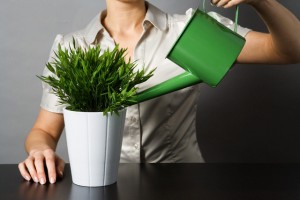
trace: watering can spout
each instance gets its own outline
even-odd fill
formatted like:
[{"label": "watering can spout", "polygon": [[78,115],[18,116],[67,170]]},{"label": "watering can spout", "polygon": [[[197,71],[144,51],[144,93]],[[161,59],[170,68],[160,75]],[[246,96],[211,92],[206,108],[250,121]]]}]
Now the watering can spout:
[{"label": "watering can spout", "polygon": [[198,9],[191,18],[171,49],[167,56],[167,58],[184,69],[186,72],[143,91],[135,96],[133,99],[136,103],[142,102],[174,91],[203,82],[213,87],[217,86],[224,77],[235,62],[245,43],[245,39],[239,35],[218,22],[212,17]]},{"label": "watering can spout", "polygon": [[177,90],[194,85],[198,83],[202,82],[199,78],[192,74],[188,72],[185,72],[164,82],[145,90],[135,96],[134,96],[132,100],[139,103],[156,97],[161,96],[165,94],[170,93]]}]

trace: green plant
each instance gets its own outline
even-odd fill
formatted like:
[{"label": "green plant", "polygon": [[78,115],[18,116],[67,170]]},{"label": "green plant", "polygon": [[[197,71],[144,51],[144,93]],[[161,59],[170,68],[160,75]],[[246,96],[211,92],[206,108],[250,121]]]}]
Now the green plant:
[{"label": "green plant", "polygon": [[93,47],[89,46],[87,49],[79,48],[75,48],[76,41],[73,38],[73,47],[70,43],[69,49],[63,49],[59,44],[57,52],[54,52],[56,57],[53,62],[47,62],[46,67],[54,74],[47,76],[37,76],[43,81],[51,86],[54,94],[58,96],[60,104],[65,104],[68,110],[86,112],[104,112],[105,116],[108,112],[118,114],[118,110],[135,103],[133,98],[137,91],[136,85],[146,81],[153,75],[153,70],[147,74],[142,70],[135,71],[136,63],[130,60],[126,63],[125,56],[126,49],[120,48],[118,45],[111,51],[107,49],[100,55],[101,49],[99,45]]}]

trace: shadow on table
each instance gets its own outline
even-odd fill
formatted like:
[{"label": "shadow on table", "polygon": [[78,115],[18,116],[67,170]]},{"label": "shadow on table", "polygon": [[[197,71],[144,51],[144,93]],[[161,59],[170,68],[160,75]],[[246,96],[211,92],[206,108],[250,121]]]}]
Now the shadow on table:
[{"label": "shadow on table", "polygon": [[70,197],[69,199],[74,200],[93,199],[101,200],[112,199],[118,199],[117,185],[115,184],[105,187],[84,187],[73,184],[72,184],[71,188]]},{"label": "shadow on table", "polygon": [[69,186],[60,185],[60,183],[54,184],[48,184],[42,185],[37,183],[24,181],[20,184],[19,191],[19,199],[26,200],[54,200],[52,199],[59,200],[83,200],[87,199],[108,200],[114,200],[118,199],[117,183],[106,187],[84,187],[73,184],[66,184]]},{"label": "shadow on table", "polygon": [[51,199],[55,199],[55,196],[57,192],[56,188],[57,189],[55,184],[50,184],[42,185],[38,183],[24,181],[20,184],[18,193],[19,199],[25,199],[23,200],[31,199],[29,200]]}]

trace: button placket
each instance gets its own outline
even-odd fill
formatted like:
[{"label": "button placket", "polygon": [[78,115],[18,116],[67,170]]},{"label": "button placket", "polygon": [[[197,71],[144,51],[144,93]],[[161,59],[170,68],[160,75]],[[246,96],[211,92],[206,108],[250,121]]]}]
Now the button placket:
[{"label": "button placket", "polygon": [[132,160],[135,162],[140,162],[140,126],[138,122],[138,109],[137,105],[135,105],[130,107],[130,114],[129,112],[127,118],[128,122],[129,138],[128,137],[129,143],[129,148],[131,160]]},{"label": "button placket", "polygon": [[141,144],[137,143],[134,145],[134,148],[138,151],[140,151],[140,145]]}]

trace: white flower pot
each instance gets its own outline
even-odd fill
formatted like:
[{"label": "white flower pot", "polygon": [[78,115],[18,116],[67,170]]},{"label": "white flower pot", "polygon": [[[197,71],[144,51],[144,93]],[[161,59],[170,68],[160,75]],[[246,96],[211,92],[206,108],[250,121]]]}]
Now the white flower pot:
[{"label": "white flower pot", "polygon": [[94,187],[110,185],[117,181],[118,170],[123,134],[126,111],[126,109],[124,109],[119,112],[119,116],[115,114],[111,115],[110,113],[105,116],[104,117],[102,112],[75,112],[64,109],[64,117],[67,142],[72,178],[73,183],[82,186]]}]

